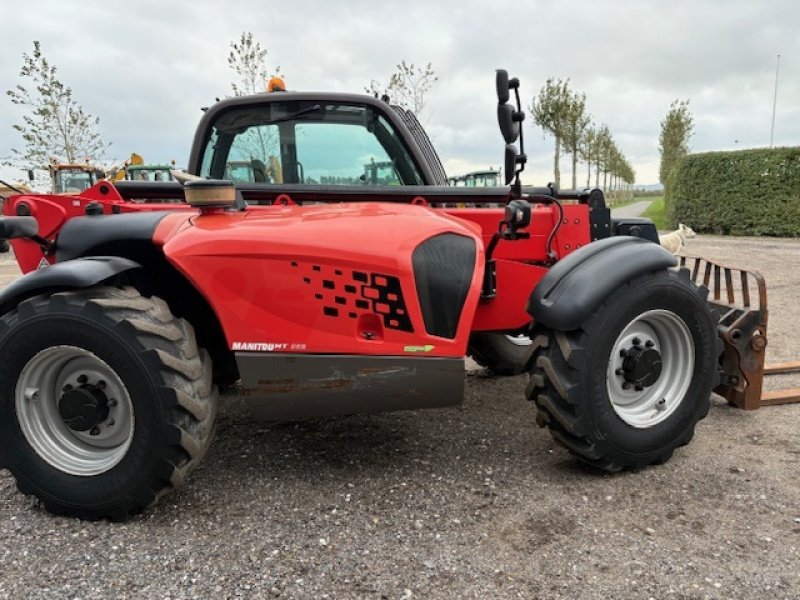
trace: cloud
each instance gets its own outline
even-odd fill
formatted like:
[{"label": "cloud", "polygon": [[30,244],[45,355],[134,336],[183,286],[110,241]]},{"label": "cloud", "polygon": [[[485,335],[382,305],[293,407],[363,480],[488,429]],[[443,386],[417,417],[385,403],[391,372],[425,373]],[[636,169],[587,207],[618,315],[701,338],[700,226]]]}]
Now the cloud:
[{"label": "cloud", "polygon": [[[639,183],[657,181],[659,124],[673,99],[688,98],[696,122],[691,147],[698,151],[766,145],[769,141],[776,54],[782,54],[775,141],[782,146],[800,144],[800,83],[794,75],[800,67],[800,39],[796,34],[800,3],[784,0],[761,4],[750,1],[555,0],[480,2],[460,1],[380,3],[358,0],[342,3],[301,1],[281,4],[250,0],[228,3],[180,0],[165,3],[146,0],[121,8],[92,1],[78,10],[68,2],[31,0],[6,25],[0,62],[0,82],[5,90],[17,83],[23,52],[29,52],[35,38],[87,111],[100,117],[103,137],[113,143],[109,157],[124,158],[134,151],[153,161],[186,160],[200,108],[229,93],[232,74],[226,63],[229,42],[247,29],[268,49],[271,66],[280,65],[291,88],[359,92],[373,79],[386,79],[398,62],[432,63],[440,79],[430,95],[426,123],[443,159],[453,169],[487,168],[501,162],[503,144],[495,125],[494,68],[504,67],[522,80],[525,105],[549,76],[570,78],[573,88],[586,93],[588,107],[596,122],[608,123],[619,145],[636,170]],[[540,184],[552,179],[552,139],[543,135],[528,119],[524,125],[530,163],[525,180]],[[22,144],[10,126],[21,118],[20,111],[6,99],[0,114],[0,157]],[[561,172],[568,176],[569,159],[564,158]]]}]

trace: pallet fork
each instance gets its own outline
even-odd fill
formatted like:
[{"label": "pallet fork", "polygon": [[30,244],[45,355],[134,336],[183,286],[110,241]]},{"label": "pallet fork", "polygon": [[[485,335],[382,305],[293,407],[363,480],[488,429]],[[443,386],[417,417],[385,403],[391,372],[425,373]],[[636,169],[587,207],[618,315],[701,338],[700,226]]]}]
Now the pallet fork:
[{"label": "pallet fork", "polygon": [[680,266],[689,269],[692,281],[709,289],[709,304],[713,312],[719,316],[718,327],[719,334],[724,343],[724,350],[720,360],[721,382],[714,390],[731,404],[745,410],[754,410],[764,406],[800,402],[800,388],[763,392],[764,375],[785,374],[800,372],[800,362],[788,362],[765,365],[765,351],[768,343],[767,332],[768,314],[766,284],[762,275],[756,271],[744,270],[719,264],[703,258],[678,256]]}]

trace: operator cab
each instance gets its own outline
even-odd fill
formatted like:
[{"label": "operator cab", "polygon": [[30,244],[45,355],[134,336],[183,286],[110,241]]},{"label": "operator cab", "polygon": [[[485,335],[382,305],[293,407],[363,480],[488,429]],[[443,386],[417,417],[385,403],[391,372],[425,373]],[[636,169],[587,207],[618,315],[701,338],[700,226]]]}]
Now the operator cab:
[{"label": "operator cab", "polygon": [[[104,177],[104,172],[87,164],[58,164],[54,162],[49,165],[52,193],[57,194],[77,194],[91,187]],[[32,172],[29,176],[33,182]]]},{"label": "operator cab", "polygon": [[208,179],[228,178],[235,181],[274,184],[349,185],[424,185],[426,181],[420,161],[412,155],[398,128],[389,117],[388,112],[377,104],[365,103],[365,97],[327,94],[325,99],[315,99],[312,94],[283,92],[275,101],[265,102],[263,96],[250,102],[230,103],[218,110],[209,124],[205,144],[200,155],[199,176]]}]

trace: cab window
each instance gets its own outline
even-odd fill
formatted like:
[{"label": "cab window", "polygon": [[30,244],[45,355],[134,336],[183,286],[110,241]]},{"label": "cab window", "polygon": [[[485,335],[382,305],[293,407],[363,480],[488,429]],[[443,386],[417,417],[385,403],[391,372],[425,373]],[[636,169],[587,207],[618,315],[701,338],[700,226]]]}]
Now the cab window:
[{"label": "cab window", "polygon": [[421,185],[423,181],[418,168],[391,123],[371,108],[363,105],[326,104],[309,101],[273,102],[265,105],[233,108],[221,114],[215,123],[203,154],[200,176],[211,178],[228,178],[236,181],[274,184],[289,183],[332,185]]}]

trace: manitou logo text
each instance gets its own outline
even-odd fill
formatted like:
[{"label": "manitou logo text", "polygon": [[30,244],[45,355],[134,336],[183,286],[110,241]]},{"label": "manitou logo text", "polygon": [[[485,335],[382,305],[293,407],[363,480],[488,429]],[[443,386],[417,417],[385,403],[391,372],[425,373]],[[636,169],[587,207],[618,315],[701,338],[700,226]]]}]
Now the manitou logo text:
[{"label": "manitou logo text", "polygon": [[232,351],[266,352],[283,351],[288,349],[289,345],[286,343],[274,343],[252,342],[232,342]]}]

